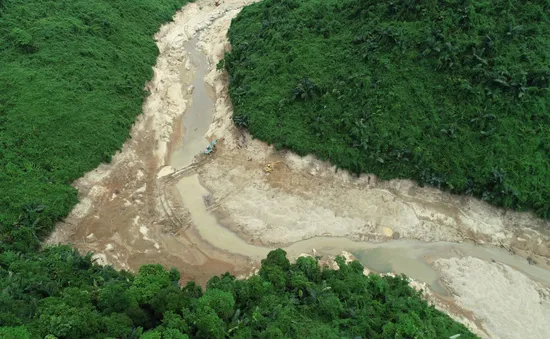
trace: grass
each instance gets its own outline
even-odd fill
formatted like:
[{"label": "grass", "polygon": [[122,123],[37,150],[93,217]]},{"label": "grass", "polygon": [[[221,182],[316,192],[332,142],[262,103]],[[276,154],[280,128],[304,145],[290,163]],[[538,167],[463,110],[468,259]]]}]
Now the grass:
[{"label": "grass", "polygon": [[234,121],[239,126],[247,127],[254,137],[302,155],[311,154],[355,173],[374,173],[384,179],[407,178],[456,193],[473,195],[496,205],[517,210],[532,210],[542,217],[550,218],[550,99],[548,94],[550,49],[550,6],[546,1],[462,0],[420,1],[403,0],[383,1],[346,0],[265,0],[247,7],[233,20],[229,33],[232,50],[222,61],[229,74],[229,89],[234,108]]}]

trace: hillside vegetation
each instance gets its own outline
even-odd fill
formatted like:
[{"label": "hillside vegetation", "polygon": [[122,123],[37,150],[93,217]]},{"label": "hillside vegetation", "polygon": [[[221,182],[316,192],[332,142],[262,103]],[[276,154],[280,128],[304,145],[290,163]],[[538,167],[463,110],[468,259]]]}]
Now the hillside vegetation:
[{"label": "hillside vegetation", "polygon": [[212,278],[205,291],[191,282],[181,289],[178,284],[179,274],[176,270],[166,271],[159,265],[146,265],[135,275],[92,264],[90,256],[82,257],[69,248],[58,247],[47,250],[39,256],[23,262],[12,252],[0,254],[0,324],[0,338],[7,339],[48,338],[100,339],[113,338],[169,339],[200,338],[358,338],[446,338],[461,333],[460,338],[477,338],[463,326],[425,303],[415,290],[411,289],[404,278],[381,277],[377,275],[364,276],[362,266],[357,262],[346,264],[343,258],[338,259],[340,270],[321,269],[314,259],[302,257],[294,264],[290,264],[282,250],[272,251],[263,262],[259,275],[241,281],[228,274]]},{"label": "hillside vegetation", "polygon": [[222,60],[229,73],[230,94],[234,107],[234,120],[237,125],[247,127],[253,136],[302,155],[311,154],[355,173],[375,173],[383,179],[407,178],[457,193],[470,194],[500,206],[519,210],[532,209],[541,217],[550,217],[550,101],[548,89],[550,82],[550,4],[545,0],[437,0],[420,1],[408,0],[265,0],[245,8],[233,21],[229,33],[232,51]]},{"label": "hillside vegetation", "polygon": [[58,246],[40,249],[40,239],[49,233],[55,222],[66,215],[76,201],[76,191],[69,185],[72,181],[110,158],[128,136],[129,129],[140,109],[144,96],[143,85],[150,78],[157,53],[152,36],[186,0],[0,0],[0,339],[95,339],[114,338],[123,339],[246,338],[440,338],[458,334],[463,338],[475,338],[466,328],[426,304],[403,278],[383,278],[373,275],[365,277],[360,263],[346,264],[342,258],[338,259],[340,270],[321,269],[313,258],[301,258],[291,265],[282,250],[271,252],[263,264],[259,275],[245,280],[237,280],[229,274],[211,278],[205,291],[191,282],[180,288],[180,273],[173,269],[168,272],[159,265],[145,265],[135,274],[95,264],[91,254],[83,256],[70,247]]},{"label": "hillside vegetation", "polygon": [[39,238],[49,233],[55,222],[66,215],[77,201],[75,189],[70,186],[72,182],[103,162],[107,162],[129,136],[129,130],[141,108],[145,96],[144,85],[153,75],[152,69],[158,52],[152,36],[187,0],[182,0],[0,0],[0,241],[0,248],[12,245],[23,251],[29,245],[37,246]]}]

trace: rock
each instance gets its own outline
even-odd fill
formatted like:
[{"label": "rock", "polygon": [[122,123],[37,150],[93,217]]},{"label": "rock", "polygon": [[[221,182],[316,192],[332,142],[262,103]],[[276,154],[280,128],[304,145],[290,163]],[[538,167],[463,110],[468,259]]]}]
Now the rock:
[{"label": "rock", "polygon": [[95,242],[97,239],[97,237],[93,234],[95,233],[90,233],[86,238],[86,242],[89,243]]},{"label": "rock", "polygon": [[393,233],[393,230],[390,228],[386,227],[382,227],[382,231],[385,236],[388,237],[392,237]]}]

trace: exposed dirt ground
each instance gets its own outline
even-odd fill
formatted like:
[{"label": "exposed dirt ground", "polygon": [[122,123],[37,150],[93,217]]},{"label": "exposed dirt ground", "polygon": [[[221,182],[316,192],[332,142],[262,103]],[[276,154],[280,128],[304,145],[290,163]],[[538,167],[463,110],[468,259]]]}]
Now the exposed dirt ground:
[{"label": "exposed dirt ground", "polygon": [[[211,193],[204,198],[208,210],[218,218],[218,222],[251,244],[277,246],[320,236],[348,237],[352,240],[381,242],[399,238],[425,241],[474,242],[478,244],[501,246],[543,267],[550,265],[550,224],[529,214],[500,210],[474,198],[454,196],[431,188],[422,188],[407,180],[380,181],[373,174],[355,178],[311,157],[301,158],[289,152],[278,152],[234,127],[231,120],[232,111],[227,92],[227,75],[216,70],[216,64],[229,48],[226,33],[232,19],[248,1],[229,0],[216,7],[213,1],[199,1],[188,5],[175,16],[173,22],[163,26],[155,37],[160,51],[153,80],[146,86],[151,92],[127,142],[111,163],[102,165],[74,183],[81,201],[64,222],[60,223],[48,243],[70,243],[82,251],[94,251],[99,261],[122,269],[137,270],[142,264],[155,263],[180,269],[183,279],[204,283],[210,276],[229,271],[237,275],[251,272],[258,263],[250,258],[220,250],[201,237],[180,195],[197,193],[178,191],[176,185],[184,175],[197,174],[201,183]],[[452,258],[434,262],[445,283],[455,296],[454,300],[433,296],[442,308],[478,329],[482,336],[494,338],[550,338],[550,325],[542,321],[550,315],[547,289],[506,265],[469,258]],[[210,156],[198,155],[191,167],[173,168],[171,158],[179,150],[183,133],[181,119],[190,103],[192,91],[190,84],[195,71],[184,48],[185,42],[198,37],[198,46],[207,56],[210,66],[205,78],[215,99],[214,119],[206,135],[209,140],[220,138],[216,152]],[[523,321],[519,314],[529,312],[536,306],[533,321]],[[500,282],[488,299],[484,291],[494,285],[492,281]],[[522,332],[522,324],[535,328],[529,332]],[[535,299],[535,289],[541,298]]]},{"label": "exposed dirt ground", "polygon": [[484,329],[494,338],[549,338],[550,328],[548,321],[550,317],[550,290],[533,281],[523,274],[503,264],[483,261],[472,257],[462,258],[440,259],[434,264],[442,273],[442,278],[445,284],[454,292],[456,304],[466,309],[472,310],[478,320],[482,322]]}]

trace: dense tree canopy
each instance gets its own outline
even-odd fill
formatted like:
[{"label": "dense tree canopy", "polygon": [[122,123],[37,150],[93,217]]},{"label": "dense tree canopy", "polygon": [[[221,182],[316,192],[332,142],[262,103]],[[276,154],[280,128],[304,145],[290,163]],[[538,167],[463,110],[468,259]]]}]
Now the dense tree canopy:
[{"label": "dense tree canopy", "polygon": [[182,288],[178,284],[181,275],[175,270],[167,271],[159,265],[147,265],[142,267],[137,275],[94,264],[89,255],[84,257],[68,247],[52,247],[39,254],[22,257],[11,250],[0,255],[0,337],[4,339],[43,338],[48,335],[58,339],[111,338],[173,339],[194,338],[425,338],[446,338],[459,333],[462,338],[476,338],[468,330],[422,300],[419,293],[408,286],[407,279],[402,277],[363,276],[363,267],[357,261],[346,264],[343,258],[337,258],[339,270],[320,267],[314,258],[302,257],[291,265],[283,250],[272,251],[263,262],[259,274],[244,280],[237,280],[229,274],[211,278],[205,291],[191,282]]},{"label": "dense tree canopy", "polygon": [[265,0],[244,9],[232,23],[229,33],[232,50],[223,60],[229,73],[230,94],[234,107],[236,124],[247,127],[255,137],[292,150],[301,155],[312,154],[356,173],[375,173],[384,179],[409,178],[458,193],[472,194],[495,204],[520,210],[531,209],[543,217],[550,217],[550,100],[548,89],[550,82],[550,6],[546,0],[421,0]]},{"label": "dense tree canopy", "polygon": [[168,271],[159,265],[145,265],[136,274],[94,264],[91,254],[83,256],[70,247],[61,246],[39,249],[42,237],[48,234],[56,221],[66,215],[76,201],[76,191],[69,185],[73,180],[110,158],[128,136],[128,131],[140,109],[144,96],[143,85],[150,77],[157,52],[152,36],[185,0],[0,0],[0,339],[92,339],[117,338],[128,339],[241,338],[441,338],[460,333],[462,338],[474,338],[466,328],[426,304],[402,277],[392,278],[362,275],[362,266],[356,262],[347,264],[339,257],[340,270],[322,269],[313,258],[301,258],[292,265],[281,250],[271,252],[263,264],[259,275],[241,281],[228,274],[211,278],[205,290],[191,282],[184,287],[179,286],[180,273],[173,269]]},{"label": "dense tree canopy", "polygon": [[39,238],[51,230],[55,222],[66,215],[76,202],[76,190],[69,184],[97,166],[103,161],[107,163],[129,135],[129,130],[136,116],[141,113],[141,105],[145,96],[144,85],[152,76],[152,69],[158,52],[152,36],[187,0],[1,0],[0,6],[0,249],[8,245],[23,249],[30,245],[37,246]]}]

